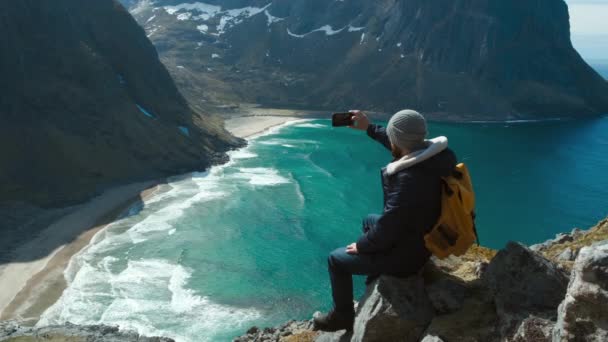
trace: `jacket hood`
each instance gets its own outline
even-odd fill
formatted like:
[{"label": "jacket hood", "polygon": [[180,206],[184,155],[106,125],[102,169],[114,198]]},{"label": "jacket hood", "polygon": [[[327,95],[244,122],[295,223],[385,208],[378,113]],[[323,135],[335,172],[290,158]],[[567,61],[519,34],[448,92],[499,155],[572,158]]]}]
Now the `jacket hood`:
[{"label": "jacket hood", "polygon": [[456,158],[453,152],[448,147],[448,141],[446,137],[441,136],[433,139],[427,140],[427,147],[422,150],[416,151],[405,156],[388,164],[386,168],[386,172],[390,176],[395,174],[402,170],[410,168],[414,166],[427,169],[430,172],[436,173],[439,176],[446,176],[450,175],[456,164]]}]

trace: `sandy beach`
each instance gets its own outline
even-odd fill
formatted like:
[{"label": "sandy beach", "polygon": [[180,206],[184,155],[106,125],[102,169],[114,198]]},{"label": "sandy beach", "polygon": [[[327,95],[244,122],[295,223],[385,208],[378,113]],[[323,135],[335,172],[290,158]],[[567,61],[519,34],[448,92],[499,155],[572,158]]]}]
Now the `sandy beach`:
[{"label": "sandy beach", "polygon": [[236,117],[225,121],[225,128],[234,135],[241,138],[251,138],[264,132],[269,129],[286,123],[290,121],[301,120],[301,117],[289,116],[272,116],[266,115],[262,116],[246,116]]},{"label": "sandy beach", "polygon": [[[113,222],[134,204],[147,199],[154,195],[158,182],[141,182],[111,189],[86,203],[76,207],[74,211],[59,219],[40,232],[36,238],[16,249],[14,253],[14,260],[27,260],[0,265],[0,320],[16,319],[25,324],[35,324],[42,313],[58,299],[67,285],[63,274],[71,258],[89,244],[94,235]],[[244,116],[237,116],[226,120],[225,126],[233,135],[243,138],[251,138],[272,128],[290,121],[314,117],[312,113],[303,113],[287,110],[256,109],[247,111]],[[39,250],[43,246],[57,246],[49,254],[36,260],[28,260],[32,250]]]},{"label": "sandy beach", "polygon": [[61,218],[39,233],[38,237],[18,248],[14,254],[14,260],[28,260],[28,253],[44,246],[59,246],[48,255],[40,259],[26,262],[16,262],[3,265],[0,269],[0,320],[17,319],[34,324],[42,312],[56,301],[64,290],[66,285],[63,274],[72,256],[88,245],[94,235],[118,217],[133,204],[139,201],[143,201],[154,193],[157,182],[142,182],[119,187],[107,191],[101,195],[80,206],[73,212]]}]

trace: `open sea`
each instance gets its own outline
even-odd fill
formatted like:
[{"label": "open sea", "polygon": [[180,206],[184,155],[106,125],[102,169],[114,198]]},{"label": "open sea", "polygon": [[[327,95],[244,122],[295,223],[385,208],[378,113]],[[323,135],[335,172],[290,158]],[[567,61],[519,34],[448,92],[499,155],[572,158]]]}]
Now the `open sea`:
[{"label": "open sea", "polygon": [[[133,207],[127,215],[96,236],[92,244],[72,259],[66,274],[69,285],[59,301],[44,313],[39,325],[68,322],[80,324],[110,324],[136,330],[142,334],[168,336],[180,341],[227,341],[244,333],[249,326],[271,326],[293,319],[308,319],[314,311],[330,308],[330,287],[326,268],[326,257],[329,251],[355,241],[360,231],[360,221],[367,213],[379,213],[383,207],[379,169],[391,160],[390,153],[359,130],[331,128],[328,120],[294,122],[275,129],[253,140],[247,148],[231,153],[231,162],[208,171],[174,178],[143,206]],[[473,177],[478,203],[478,228],[482,245],[498,249],[511,239],[530,244],[540,242],[576,227],[587,228],[608,215],[608,116],[593,120],[498,124],[430,124],[430,136],[446,135],[460,160],[467,163]],[[356,282],[357,293],[362,294],[362,278]]]}]

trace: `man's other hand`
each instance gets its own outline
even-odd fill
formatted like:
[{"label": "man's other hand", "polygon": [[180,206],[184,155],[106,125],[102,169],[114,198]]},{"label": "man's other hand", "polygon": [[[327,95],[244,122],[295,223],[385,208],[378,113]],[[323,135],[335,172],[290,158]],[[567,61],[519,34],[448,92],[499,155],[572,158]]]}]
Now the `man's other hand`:
[{"label": "man's other hand", "polygon": [[349,112],[354,114],[353,123],[352,125],[348,126],[349,127],[355,129],[366,131],[370,123],[368,117],[364,113],[359,110],[350,110]]},{"label": "man's other hand", "polygon": [[357,246],[356,243],[352,243],[346,247],[346,252],[349,254],[358,254]]}]

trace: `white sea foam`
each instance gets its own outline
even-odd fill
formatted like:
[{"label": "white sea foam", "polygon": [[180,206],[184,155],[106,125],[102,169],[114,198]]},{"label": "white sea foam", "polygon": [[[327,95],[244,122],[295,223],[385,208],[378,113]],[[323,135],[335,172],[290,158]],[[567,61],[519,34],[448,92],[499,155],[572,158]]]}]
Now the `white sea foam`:
[{"label": "white sea foam", "polygon": [[[134,206],[127,215],[96,234],[89,245],[71,259],[65,273],[68,285],[61,298],[42,315],[38,327],[69,322],[80,324],[101,324],[118,325],[123,329],[135,330],[141,334],[167,336],[183,342],[212,340],[213,336],[202,336],[201,332],[212,333],[241,327],[245,329],[252,321],[261,317],[260,311],[249,308],[237,308],[219,304],[187,287],[192,270],[163,259],[131,259],[126,247],[153,239],[165,239],[176,232],[176,222],[192,206],[229,195],[234,180],[243,181],[255,186],[274,186],[279,184],[294,183],[299,200],[304,200],[298,183],[279,174],[278,170],[270,168],[254,168],[238,167],[239,160],[258,157],[252,150],[254,142],[249,147],[229,153],[231,159],[229,163],[211,168],[205,172],[171,177],[166,185],[161,185],[154,195],[142,205]],[[308,120],[298,120],[269,130],[262,135],[275,134],[283,127]],[[169,330],[160,329],[168,324],[174,327]],[[280,145],[289,145],[285,140]]]},{"label": "white sea foam", "polygon": [[233,175],[234,178],[247,180],[249,184],[261,186],[270,186],[289,183],[290,181],[286,178],[281,176],[277,170],[269,168],[239,168],[239,172]]},{"label": "white sea foam", "polygon": [[240,149],[242,150],[237,150],[229,152],[228,153],[229,157],[232,159],[245,159],[254,158],[258,156],[258,155],[245,149]]},{"label": "white sea foam", "polygon": [[[296,147],[297,144],[310,144],[314,145],[318,144],[318,142],[313,140],[299,139],[289,139],[275,138],[269,140],[258,142],[259,145],[275,146],[291,147],[290,148]],[[313,127],[316,128],[318,127]]]},{"label": "white sea foam", "polygon": [[293,181],[295,187],[295,191],[299,201],[301,207],[303,207],[305,203],[305,197],[303,193],[299,182],[294,178],[292,174],[290,174],[290,177]]},{"label": "white sea foam", "polygon": [[314,168],[322,174],[329,178],[333,178],[334,176],[333,174],[313,161],[309,154],[305,156],[305,160],[306,158]]},{"label": "white sea foam", "polygon": [[561,121],[567,120],[569,119],[561,118],[547,118],[545,119],[518,119],[514,120],[494,121],[479,121],[481,120],[474,121],[470,121],[470,123],[481,124],[511,124],[532,123],[552,122]]},{"label": "white sea foam", "polygon": [[203,178],[192,178],[192,180],[181,186],[175,187],[167,197],[179,198],[179,201],[173,201],[159,210],[151,214],[142,221],[136,224],[127,231],[127,233],[133,242],[137,244],[147,240],[158,232],[169,231],[174,228],[174,222],[185,214],[185,211],[196,204],[209,201],[229,195],[226,192],[217,190],[219,184],[217,179],[211,175]]},{"label": "white sea foam", "polygon": [[298,124],[293,127],[310,128],[327,128],[327,126],[322,124],[310,123],[306,123],[302,124]]},{"label": "white sea foam", "polygon": [[[143,335],[168,336],[182,342],[211,340],[211,336],[201,336],[201,332],[211,332],[246,324],[261,316],[259,311],[252,309],[231,307],[215,303],[187,287],[188,281],[192,275],[192,270],[160,259],[129,260],[126,268],[112,272],[114,264],[118,264],[118,258],[106,257],[96,264],[84,263],[76,278],[71,282],[59,300],[43,314],[37,326],[45,326],[70,322],[77,324],[98,324],[117,325],[126,330],[134,330]],[[171,332],[156,328],[168,323],[179,327]]]}]

